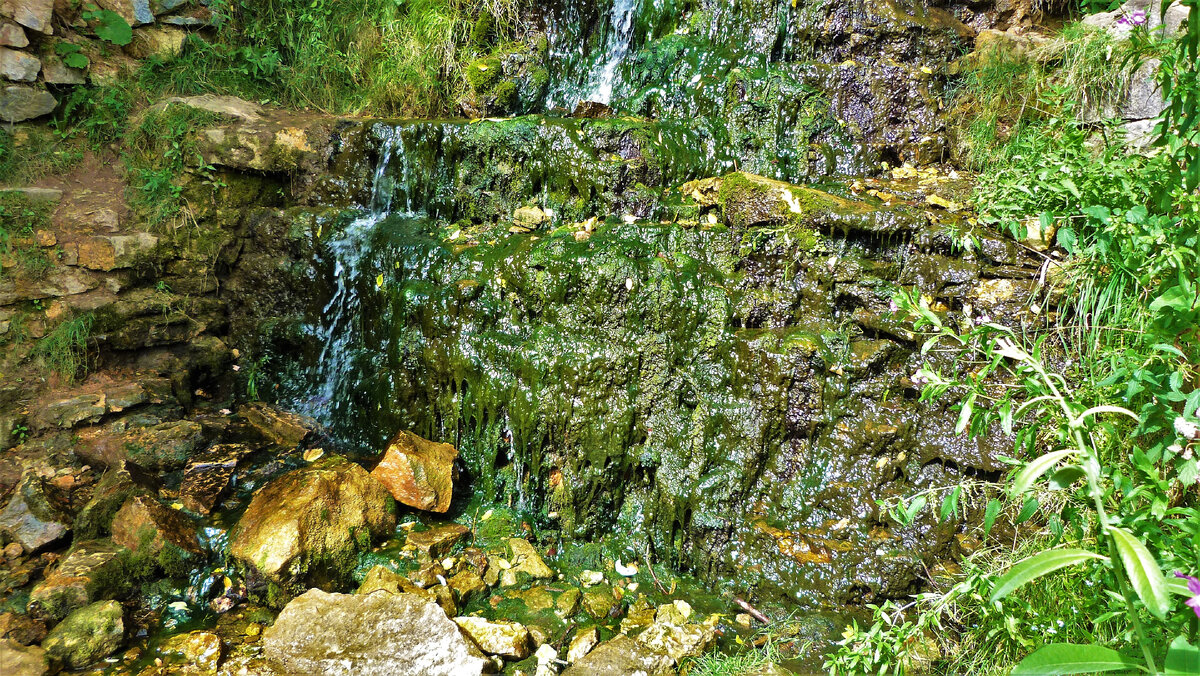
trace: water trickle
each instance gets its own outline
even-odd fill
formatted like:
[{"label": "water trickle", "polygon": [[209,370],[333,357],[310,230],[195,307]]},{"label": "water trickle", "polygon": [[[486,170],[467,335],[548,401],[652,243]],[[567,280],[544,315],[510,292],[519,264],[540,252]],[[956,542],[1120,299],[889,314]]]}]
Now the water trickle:
[{"label": "water trickle", "polygon": [[615,0],[610,15],[610,35],[604,57],[590,75],[588,83],[591,88],[580,100],[608,104],[612,102],[614,86],[619,68],[629,54],[634,32],[636,14],[641,0]]}]

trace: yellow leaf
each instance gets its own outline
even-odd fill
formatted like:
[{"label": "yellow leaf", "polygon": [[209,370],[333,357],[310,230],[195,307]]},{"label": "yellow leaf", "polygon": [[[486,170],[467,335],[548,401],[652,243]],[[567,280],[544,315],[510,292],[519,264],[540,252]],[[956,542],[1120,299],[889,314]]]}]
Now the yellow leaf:
[{"label": "yellow leaf", "polygon": [[384,284],[384,276],[382,273],[377,276],[376,285],[377,289],[382,288]]}]

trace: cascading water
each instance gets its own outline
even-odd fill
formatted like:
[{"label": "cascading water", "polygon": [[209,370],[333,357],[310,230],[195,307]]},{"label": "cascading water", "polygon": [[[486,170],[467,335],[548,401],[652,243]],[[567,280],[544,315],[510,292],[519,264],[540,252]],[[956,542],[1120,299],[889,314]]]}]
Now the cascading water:
[{"label": "cascading water", "polygon": [[583,95],[581,100],[609,104],[612,100],[617,71],[629,53],[634,32],[636,13],[642,0],[615,0],[610,15],[610,35],[604,57],[588,78],[588,86],[592,88]]}]

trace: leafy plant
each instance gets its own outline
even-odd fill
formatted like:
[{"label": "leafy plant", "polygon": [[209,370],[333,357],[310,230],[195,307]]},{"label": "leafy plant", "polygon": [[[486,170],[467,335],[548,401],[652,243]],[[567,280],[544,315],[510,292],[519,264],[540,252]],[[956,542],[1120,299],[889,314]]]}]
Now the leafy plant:
[{"label": "leafy plant", "polygon": [[63,41],[55,43],[55,51],[61,58],[63,63],[67,66],[72,68],[81,69],[87,68],[90,62],[87,56],[82,53],[81,49],[78,45]]},{"label": "leafy plant", "polygon": [[63,322],[38,342],[34,350],[34,355],[41,358],[47,369],[56,373],[65,381],[72,382],[87,369],[87,343],[91,333],[93,317],[88,313]]},{"label": "leafy plant", "polygon": [[106,9],[101,9],[94,5],[88,5],[81,16],[85,21],[97,23],[94,30],[97,37],[114,45],[125,46],[131,44],[133,35],[131,26],[119,13]]}]

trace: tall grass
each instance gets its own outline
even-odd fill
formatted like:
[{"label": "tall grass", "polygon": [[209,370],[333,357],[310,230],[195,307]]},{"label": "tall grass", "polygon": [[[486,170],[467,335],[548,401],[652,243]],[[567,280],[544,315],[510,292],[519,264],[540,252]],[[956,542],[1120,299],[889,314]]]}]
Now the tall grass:
[{"label": "tall grass", "polygon": [[142,71],[142,86],[159,93],[191,94],[217,92],[340,114],[367,112],[375,115],[434,116],[449,112],[466,85],[462,65],[488,46],[472,42],[473,28],[481,20],[489,21],[491,35],[499,40],[514,36],[522,0],[407,0],[401,3],[394,0],[237,0],[216,5],[221,26],[212,42],[190,37],[179,57],[154,60]]}]

